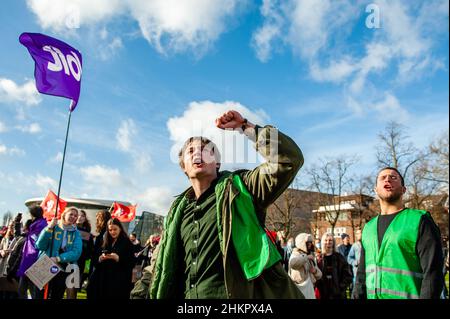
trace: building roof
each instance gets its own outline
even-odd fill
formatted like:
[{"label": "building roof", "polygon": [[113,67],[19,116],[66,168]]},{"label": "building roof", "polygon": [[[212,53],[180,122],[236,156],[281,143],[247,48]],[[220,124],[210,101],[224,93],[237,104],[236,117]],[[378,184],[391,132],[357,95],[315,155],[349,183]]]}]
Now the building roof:
[{"label": "building roof", "polygon": [[[97,199],[75,198],[61,198],[65,201],[72,204],[76,204],[89,205],[96,206],[109,207],[115,202],[125,205],[129,206],[131,203],[124,201],[113,200]],[[35,203],[39,203],[43,201],[44,197],[35,197],[37,198],[32,198],[25,201],[25,204],[27,207]]]}]

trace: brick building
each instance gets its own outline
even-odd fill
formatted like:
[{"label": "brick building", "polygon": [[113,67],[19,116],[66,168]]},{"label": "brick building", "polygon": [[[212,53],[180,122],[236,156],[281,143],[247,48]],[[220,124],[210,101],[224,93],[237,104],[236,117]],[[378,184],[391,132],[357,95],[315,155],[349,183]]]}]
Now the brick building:
[{"label": "brick building", "polygon": [[333,231],[330,221],[336,220],[334,231],[334,235],[337,245],[341,243],[341,234],[346,232],[350,237],[350,242],[354,243],[355,237],[355,232],[358,228],[362,229],[367,221],[377,214],[378,209],[376,209],[378,203],[373,197],[366,195],[359,194],[355,195],[349,195],[337,197],[327,205],[322,205],[320,206],[312,212],[315,219],[311,221],[311,227],[314,231],[315,238],[320,238],[324,233]]}]

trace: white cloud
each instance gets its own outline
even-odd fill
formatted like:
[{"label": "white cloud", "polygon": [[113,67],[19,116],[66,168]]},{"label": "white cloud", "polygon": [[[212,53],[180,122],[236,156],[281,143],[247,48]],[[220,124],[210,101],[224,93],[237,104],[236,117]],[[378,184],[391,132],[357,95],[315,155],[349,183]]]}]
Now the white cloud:
[{"label": "white cloud", "polygon": [[339,61],[330,61],[328,68],[323,68],[314,61],[310,66],[310,70],[312,78],[317,81],[322,82],[328,81],[338,83],[352,75],[355,71],[357,69],[354,63],[348,58],[344,58]]},{"label": "white cloud", "polygon": [[131,119],[125,119],[127,120],[122,121],[120,126],[116,134],[116,140],[118,144],[118,148],[123,151],[125,152],[130,151],[131,147],[131,139],[137,132],[136,126],[133,120]]},{"label": "white cloud", "polygon": [[58,182],[54,179],[50,177],[46,176],[42,176],[42,175],[38,173],[34,178],[35,180],[35,184],[38,188],[44,192],[45,191],[49,189],[51,189],[54,191],[55,191],[58,185]]},{"label": "white cloud", "polygon": [[134,202],[137,202],[139,206],[139,210],[149,211],[163,215],[167,215],[170,206],[174,199],[174,195],[175,195],[171,189],[167,187],[149,187],[141,193],[136,196]]},{"label": "white cloud", "polygon": [[372,108],[378,112],[380,116],[388,114],[390,118],[395,118],[397,122],[403,123],[407,121],[410,117],[408,113],[401,105],[397,98],[389,92],[385,92],[384,99],[374,104]]},{"label": "white cloud", "polygon": [[26,126],[16,126],[17,129],[25,133],[36,134],[42,131],[42,130],[39,124],[37,123],[31,123],[30,125]]},{"label": "white cloud", "polygon": [[175,142],[171,150],[171,159],[174,163],[178,163],[178,151],[189,137],[201,135],[210,139],[216,144],[222,156],[222,163],[231,164],[256,163],[256,153],[246,138],[237,132],[224,131],[215,126],[215,119],[228,110],[235,110],[239,112],[252,123],[262,125],[268,120],[268,116],[261,110],[253,111],[237,102],[228,101],[221,103],[216,103],[209,101],[203,101],[199,102],[191,102],[185,111],[182,116],[170,118],[166,124],[170,133],[170,139]]},{"label": "white cloud", "polygon": [[112,186],[117,186],[123,184],[124,180],[119,170],[100,165],[89,166],[80,168],[80,171],[84,180],[88,183],[93,185]]},{"label": "white cloud", "polygon": [[4,155],[17,156],[23,156],[25,155],[25,151],[15,146],[11,148],[7,147],[6,145],[0,144],[0,155]]},{"label": "white cloud", "polygon": [[[78,163],[84,161],[86,158],[85,153],[81,151],[79,152],[71,153],[73,152],[66,153],[65,164],[66,165]],[[62,152],[58,152],[55,156],[50,159],[51,164],[52,163],[60,163],[62,162],[63,154]]]},{"label": "white cloud", "polygon": [[134,166],[139,172],[146,172],[150,167],[152,163],[151,157],[146,151],[142,150],[140,143],[133,142],[138,132],[138,129],[135,123],[132,119],[127,119],[122,121],[118,130],[116,134],[116,139],[119,150],[126,153],[130,154],[133,160]]},{"label": "white cloud", "polygon": [[225,31],[226,19],[234,13],[238,5],[238,0],[192,0],[188,1],[168,0],[156,0],[151,2],[144,0],[134,0],[129,2],[131,14],[138,22],[143,35],[159,52],[164,53],[168,49],[176,51],[183,51],[190,48],[194,49],[201,54],[212,42],[216,40],[221,33]]},{"label": "white cloud", "polygon": [[5,102],[22,102],[28,105],[35,105],[40,103],[41,99],[39,94],[35,86],[34,80],[28,80],[25,84],[21,85],[16,84],[15,82],[9,79],[3,78],[0,77],[0,103]]},{"label": "white cloud", "polygon": [[[187,1],[169,0],[98,0],[94,1],[84,0],[60,0],[56,2],[49,0],[27,0],[29,9],[37,15],[39,24],[45,29],[50,28],[57,32],[73,32],[75,27],[94,25],[100,22],[106,22],[112,18],[122,15],[129,16],[138,23],[142,36],[161,53],[184,51],[192,48],[196,54],[201,54],[225,31],[228,20],[242,3],[237,0],[191,0]],[[120,37],[110,43],[114,46],[120,46]]]},{"label": "white cloud", "polygon": [[[440,41],[439,36],[447,34],[448,16],[448,0],[435,0],[418,4],[397,0],[380,0],[375,3],[380,8],[381,24],[379,29],[367,30],[368,37],[363,51],[343,45],[347,41],[356,22],[361,20],[361,15],[366,15],[364,8],[369,3],[362,1],[340,1],[290,0],[280,3],[276,0],[264,0],[260,8],[264,19],[261,28],[254,31],[252,44],[259,59],[265,63],[276,48],[273,44],[277,43],[290,47],[309,67],[310,75],[313,80],[320,82],[331,82],[343,86],[349,109],[360,115],[367,110],[383,111],[387,108],[399,110],[401,117],[407,116],[406,109],[397,104],[393,94],[385,96],[385,103],[378,103],[375,97],[384,94],[388,84],[405,83],[422,77],[439,69],[445,69],[446,58],[433,56],[433,46]],[[386,82],[376,82],[380,88],[375,86],[372,77],[393,70],[396,76],[390,75]],[[377,92],[371,93],[372,99],[363,101],[368,90]]]},{"label": "white cloud", "polygon": [[263,26],[257,29],[252,36],[252,47],[255,49],[258,59],[263,62],[267,62],[271,56],[271,52],[273,45],[273,41],[277,39],[280,35],[281,30],[283,23],[283,19],[282,15],[278,12],[277,7],[278,2],[275,0],[264,0],[260,10],[261,14],[265,19]]},{"label": "white cloud", "polygon": [[87,0],[62,0],[58,1],[46,0],[27,0],[27,4],[31,11],[35,13],[38,19],[39,24],[45,29],[50,28],[57,32],[66,31],[84,25],[103,21],[125,12],[126,8],[124,1],[118,0],[97,0],[93,1]]},{"label": "white cloud", "polygon": [[108,38],[108,31],[104,27],[99,33],[101,41],[100,42],[97,38],[96,42],[100,45],[97,51],[101,60],[108,60],[117,54],[118,51],[123,48],[123,44],[122,40],[119,36],[115,36],[111,38]]}]

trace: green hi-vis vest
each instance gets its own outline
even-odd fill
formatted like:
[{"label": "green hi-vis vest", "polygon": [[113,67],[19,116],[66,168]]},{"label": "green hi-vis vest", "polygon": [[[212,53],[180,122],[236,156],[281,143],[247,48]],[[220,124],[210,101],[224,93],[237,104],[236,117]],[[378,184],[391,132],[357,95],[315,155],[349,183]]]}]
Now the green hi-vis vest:
[{"label": "green hi-vis vest", "polygon": [[[281,256],[273,243],[268,237],[265,231],[258,220],[251,195],[238,174],[233,174],[231,183],[239,192],[232,202],[232,226],[231,237],[239,262],[247,280],[251,280],[257,278],[262,272],[281,260]],[[232,174],[226,174],[229,176],[223,176],[215,187],[218,225],[220,229],[222,215],[223,197],[227,178]],[[222,253],[224,253],[223,241],[222,239],[221,244]]]},{"label": "green hi-vis vest", "polygon": [[426,211],[411,209],[405,209],[396,216],[388,227],[380,245],[378,243],[378,234],[377,230],[378,220],[378,216],[368,222],[364,228],[362,236],[362,241],[365,252],[366,282],[368,299],[419,299],[423,275],[420,264],[420,260],[416,253],[416,246],[419,229],[420,221],[423,215],[428,214]]}]

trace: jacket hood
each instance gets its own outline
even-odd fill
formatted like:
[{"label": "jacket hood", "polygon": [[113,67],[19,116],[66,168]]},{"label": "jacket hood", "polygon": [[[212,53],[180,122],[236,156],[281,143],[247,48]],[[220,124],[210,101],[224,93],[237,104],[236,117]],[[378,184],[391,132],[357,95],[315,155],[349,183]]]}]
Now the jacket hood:
[{"label": "jacket hood", "polygon": [[300,233],[295,239],[295,246],[302,251],[306,253],[308,252],[306,245],[306,242],[309,241],[313,241],[312,235],[305,233]]}]

